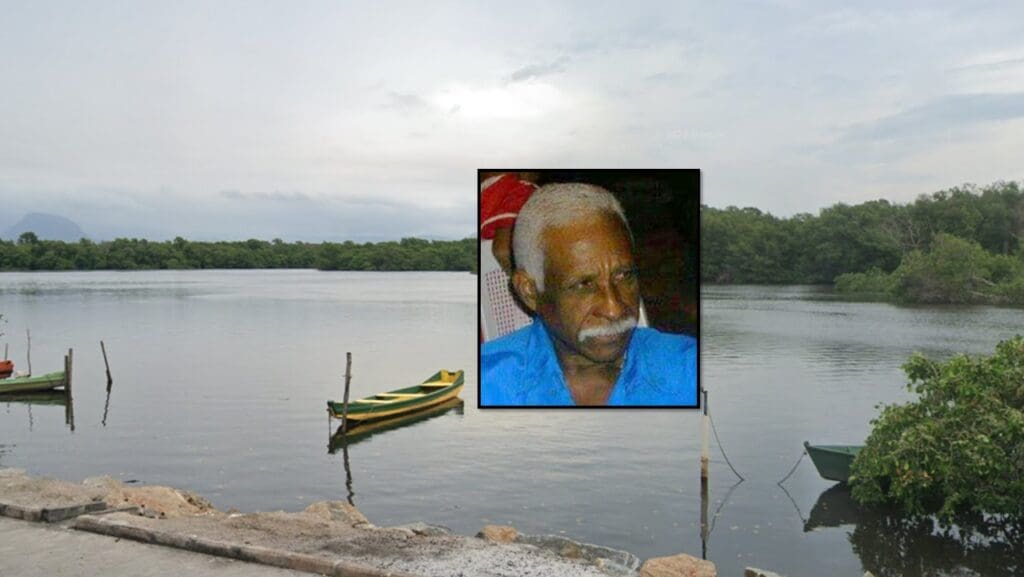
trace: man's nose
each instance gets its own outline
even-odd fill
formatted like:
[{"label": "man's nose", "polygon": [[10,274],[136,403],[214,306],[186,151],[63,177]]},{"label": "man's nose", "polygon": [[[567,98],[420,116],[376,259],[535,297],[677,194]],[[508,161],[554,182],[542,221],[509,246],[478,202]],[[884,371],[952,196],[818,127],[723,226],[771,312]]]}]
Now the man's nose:
[{"label": "man's nose", "polygon": [[618,320],[627,312],[628,306],[621,288],[612,283],[602,283],[599,296],[598,311],[599,315],[610,320]]}]

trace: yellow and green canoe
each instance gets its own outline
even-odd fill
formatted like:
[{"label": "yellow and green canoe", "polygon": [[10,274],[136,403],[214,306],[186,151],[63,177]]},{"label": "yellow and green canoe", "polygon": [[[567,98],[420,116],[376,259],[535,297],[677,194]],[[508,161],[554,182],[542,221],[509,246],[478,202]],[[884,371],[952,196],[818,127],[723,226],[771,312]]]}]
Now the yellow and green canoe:
[{"label": "yellow and green canoe", "polygon": [[[417,412],[442,403],[458,396],[464,384],[464,374],[462,370],[453,371],[441,370],[418,385],[399,389],[348,402],[347,419],[355,424]],[[343,418],[343,403],[339,401],[328,401],[328,412],[336,418]]]}]

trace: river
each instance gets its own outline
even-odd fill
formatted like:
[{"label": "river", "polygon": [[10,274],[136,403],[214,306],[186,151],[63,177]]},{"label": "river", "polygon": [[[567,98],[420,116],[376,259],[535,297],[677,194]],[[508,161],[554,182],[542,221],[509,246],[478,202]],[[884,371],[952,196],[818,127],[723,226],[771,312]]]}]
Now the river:
[{"label": "river", "polygon": [[[700,415],[690,410],[606,410],[478,411],[476,277],[465,273],[376,273],[299,271],[187,271],[0,274],[0,330],[19,369],[26,365],[26,328],[31,330],[31,360],[36,374],[59,369],[66,349],[75,348],[74,429],[67,424],[63,407],[0,401],[0,464],[73,481],[106,473],[127,482],[168,485],[195,491],[223,510],[299,510],[317,500],[350,499],[377,525],[426,520],[471,535],[488,523],[510,524],[527,533],[552,533],[631,551],[643,558],[686,552],[713,560],[722,575],[739,575],[743,566],[757,566],[795,577],[827,575],[955,574],[963,568],[994,575],[1008,563],[996,547],[981,552],[934,539],[929,529],[894,527],[892,519],[859,513],[803,460],[782,487],[776,484],[797,463],[804,442],[861,443],[880,403],[909,400],[900,366],[914,350],[941,358],[958,352],[983,353],[1024,328],[1024,310],[983,307],[900,307],[887,303],[846,303],[815,287],[706,287],[702,294],[702,376],[720,445],[712,439],[710,494],[711,532],[702,541],[699,488]],[[466,370],[465,407],[351,443],[344,451],[330,452],[325,400],[342,396],[346,351],[353,352],[352,397],[419,382],[441,368]],[[108,396],[100,340],[106,343],[114,382]],[[738,485],[732,466],[747,479]]]}]

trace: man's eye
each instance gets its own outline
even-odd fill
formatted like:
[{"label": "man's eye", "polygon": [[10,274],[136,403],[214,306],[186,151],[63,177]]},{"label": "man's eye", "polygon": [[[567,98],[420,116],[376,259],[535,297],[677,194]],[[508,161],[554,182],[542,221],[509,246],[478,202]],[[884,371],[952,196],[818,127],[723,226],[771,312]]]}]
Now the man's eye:
[{"label": "man's eye", "polygon": [[571,285],[570,289],[577,291],[585,291],[593,288],[594,284],[594,280],[581,280]]},{"label": "man's eye", "polygon": [[633,281],[637,279],[637,273],[636,269],[631,269],[619,272],[615,275],[616,281],[621,282],[626,282]]}]

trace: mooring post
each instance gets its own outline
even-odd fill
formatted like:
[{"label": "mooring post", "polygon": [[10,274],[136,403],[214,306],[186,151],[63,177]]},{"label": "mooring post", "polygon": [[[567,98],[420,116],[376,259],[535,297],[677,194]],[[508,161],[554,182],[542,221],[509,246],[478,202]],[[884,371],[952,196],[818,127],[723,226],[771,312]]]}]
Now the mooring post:
[{"label": "mooring post", "polygon": [[64,358],[65,382],[64,390],[65,394],[65,419],[67,424],[73,433],[75,429],[74,422],[73,401],[72,386],[71,382],[72,374],[72,358],[73,353],[71,348],[68,353]]},{"label": "mooring post", "polygon": [[348,409],[351,374],[351,367],[352,357],[351,352],[346,352],[346,362],[345,385],[343,400],[342,425],[342,431],[347,432],[348,423],[347,416]]},{"label": "mooring post", "polygon": [[5,343],[4,348],[4,360],[8,360],[8,343]]},{"label": "mooring post", "polygon": [[101,339],[100,343],[106,369],[107,383],[107,390],[109,391],[111,387],[112,383],[112,379],[108,360],[104,342]]},{"label": "mooring post", "polygon": [[73,349],[69,348],[67,356],[66,367],[66,384],[65,386],[70,398],[72,387],[73,365]]},{"label": "mooring post", "polygon": [[27,353],[26,351],[28,373],[30,377],[32,373],[31,364],[31,343],[30,330],[26,328],[27,344]]},{"label": "mooring post", "polygon": [[702,389],[702,430],[701,441],[702,445],[701,456],[701,478],[702,486],[707,484],[708,477],[709,449],[709,424],[708,401],[708,394],[706,389]]}]

